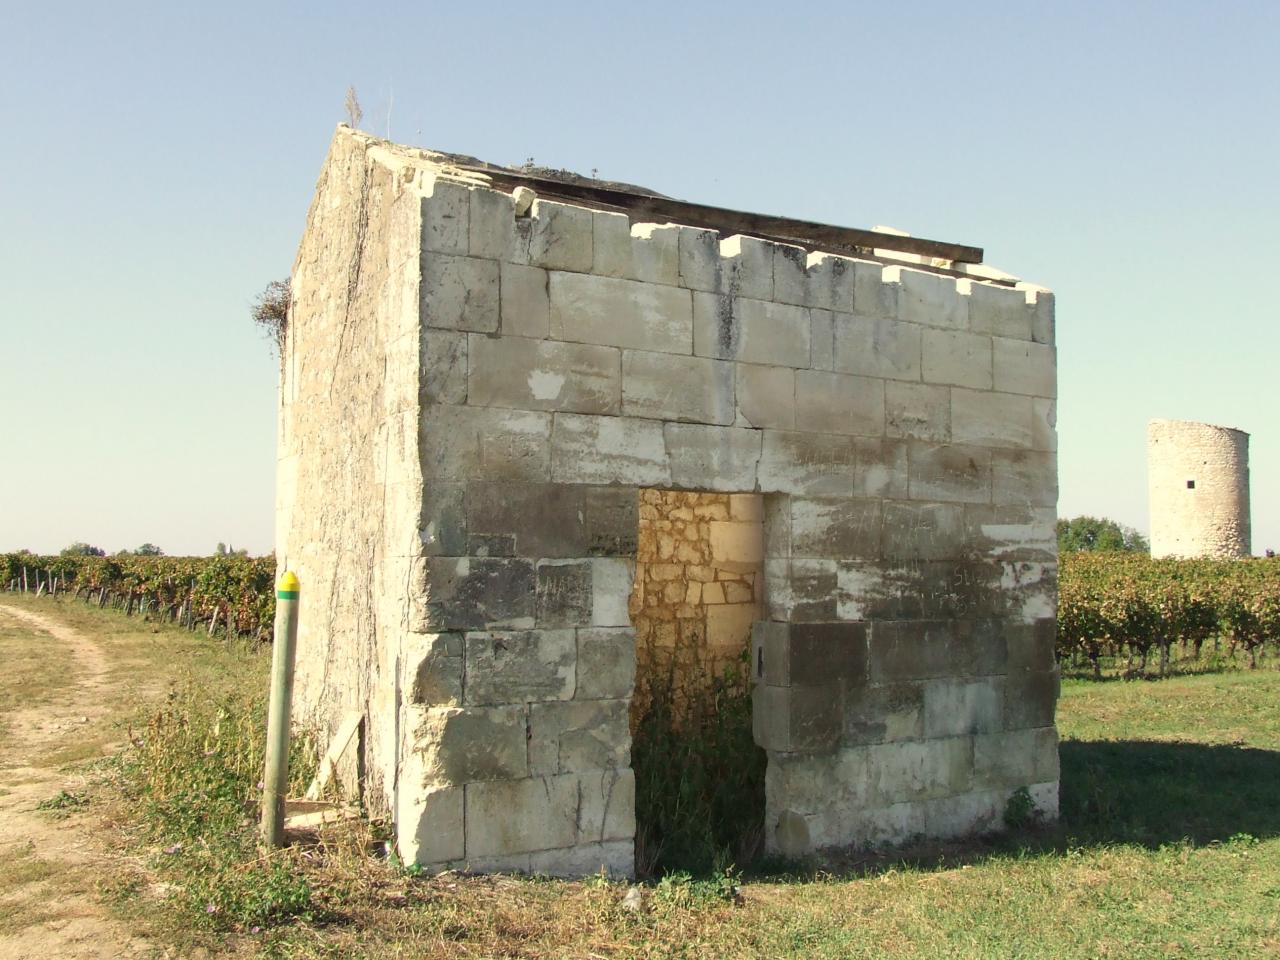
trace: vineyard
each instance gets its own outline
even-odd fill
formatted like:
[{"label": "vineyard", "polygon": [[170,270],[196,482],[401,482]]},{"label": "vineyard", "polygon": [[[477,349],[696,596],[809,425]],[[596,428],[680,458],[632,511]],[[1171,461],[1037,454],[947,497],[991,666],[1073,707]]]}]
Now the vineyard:
[{"label": "vineyard", "polygon": [[[1280,559],[1214,560],[1154,560],[1140,553],[1078,552],[1061,555],[1057,639],[1059,660],[1075,664],[1088,662],[1099,677],[1103,658],[1125,657],[1128,673],[1144,674],[1154,653],[1160,675],[1167,673],[1175,652],[1198,660],[1206,641],[1232,656],[1241,651],[1253,667],[1269,645],[1280,646]],[[274,557],[39,556],[28,554],[0,554],[0,588],[38,593],[67,593],[102,606],[170,621],[269,640],[274,619]]]},{"label": "vineyard", "polygon": [[191,629],[204,626],[212,636],[218,628],[227,633],[269,640],[273,629],[275,560],[271,555],[255,558],[237,555],[194,557],[138,556],[41,556],[29,554],[1,554],[0,559],[0,588],[39,594],[68,595],[131,615],[140,613],[154,619],[179,623]]}]

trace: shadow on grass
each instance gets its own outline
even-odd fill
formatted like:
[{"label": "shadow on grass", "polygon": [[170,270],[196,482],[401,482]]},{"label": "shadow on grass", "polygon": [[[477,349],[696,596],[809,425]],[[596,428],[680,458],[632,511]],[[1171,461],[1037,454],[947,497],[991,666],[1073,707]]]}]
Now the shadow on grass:
[{"label": "shadow on grass", "polygon": [[1012,854],[1047,855],[1083,847],[1128,844],[1154,849],[1167,844],[1187,842],[1197,846],[1229,841],[1244,834],[1259,840],[1280,836],[1280,805],[1274,796],[1280,781],[1280,752],[1223,745],[1149,741],[1063,741],[1060,747],[1061,769],[1060,820],[1057,824],[952,842],[929,841],[885,851],[844,853],[821,864],[761,859],[747,874],[772,882],[807,881],[820,874],[849,878],[879,874],[895,868],[950,869]]}]

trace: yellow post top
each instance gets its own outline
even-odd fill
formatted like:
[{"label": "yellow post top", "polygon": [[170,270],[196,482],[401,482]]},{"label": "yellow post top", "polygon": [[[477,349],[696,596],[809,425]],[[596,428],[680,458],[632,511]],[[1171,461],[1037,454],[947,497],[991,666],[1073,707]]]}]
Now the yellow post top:
[{"label": "yellow post top", "polygon": [[292,571],[286,570],[279,580],[277,587],[277,597],[283,599],[296,599],[300,586],[298,578]]}]

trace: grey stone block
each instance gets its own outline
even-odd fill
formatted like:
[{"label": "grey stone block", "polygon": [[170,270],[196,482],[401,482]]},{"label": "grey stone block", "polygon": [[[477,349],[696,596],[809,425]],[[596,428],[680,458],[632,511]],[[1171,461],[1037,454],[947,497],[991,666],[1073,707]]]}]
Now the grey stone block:
[{"label": "grey stone block", "polygon": [[693,314],[690,292],[684,289],[590,275],[553,272],[550,278],[550,336],[555,339],[677,354],[691,354],[693,350]]},{"label": "grey stone block", "polygon": [[983,677],[970,680],[954,678],[932,680],[924,683],[924,736],[931,739],[944,737],[997,732],[1003,728],[1003,678]]},{"label": "grey stone block", "polygon": [[469,251],[472,257],[526,265],[529,261],[529,248],[533,224],[532,217],[516,218],[512,194],[485,188],[477,188],[470,191],[469,222]]},{"label": "grey stone block", "polygon": [[498,704],[570,699],[574,693],[576,669],[576,635],[573,629],[476,632],[466,634],[465,698],[468,704]]},{"label": "grey stone block", "polygon": [[465,404],[467,397],[467,336],[466,332],[429,329],[424,329],[421,335],[420,358],[421,363],[419,397],[420,404]]},{"label": "grey stone block", "polygon": [[[969,298],[959,292],[956,278],[913,269],[901,268],[896,271],[900,286],[898,294],[898,317],[902,320],[923,325],[958,330],[966,329],[969,324]],[[932,380],[926,369],[925,380]]]},{"label": "grey stone block", "polygon": [[886,318],[835,313],[833,317],[835,344],[834,369],[846,373],[908,381],[918,381],[921,376],[922,350],[922,326]]},{"label": "grey stone block", "polygon": [[535,580],[533,563],[527,560],[503,558],[429,557],[425,567],[425,583],[418,587],[427,599],[426,608],[427,626],[434,631],[473,629],[488,626],[532,626],[534,616]]},{"label": "grey stone block", "polygon": [[878,743],[921,739],[924,735],[924,683],[903,682],[893,684],[852,686],[846,690],[844,708],[844,726],[841,743],[847,746],[857,746]]},{"label": "grey stone block", "polygon": [[874,683],[893,683],[906,680],[925,680],[972,676],[994,676],[1005,670],[1005,653],[1003,637],[989,622],[902,620],[874,622],[871,626],[869,668],[869,678]]},{"label": "grey stone block", "polygon": [[905,441],[855,437],[854,444],[856,462],[853,491],[855,497],[872,498],[876,497],[897,498],[906,498],[909,491],[908,449]]},{"label": "grey stone block", "polygon": [[634,839],[636,829],[635,806],[635,780],[633,771],[627,768],[582,772],[578,774],[579,794],[577,832],[580,843],[599,842]]},{"label": "grey stone block", "polygon": [[819,309],[811,309],[811,365],[813,369],[830,371],[835,369],[835,318],[837,314],[831,311]]},{"label": "grey stone block", "polygon": [[1045,782],[1057,781],[1059,776],[1059,750],[1056,730],[1052,726],[1035,729],[1021,729],[978,736],[974,738],[974,773],[976,783],[987,788],[1015,788]]},{"label": "grey stone block", "polygon": [[464,789],[461,785],[404,790],[400,796],[396,819],[396,846],[402,861],[407,864],[435,864],[464,856]]},{"label": "grey stone block", "polygon": [[460,705],[463,700],[463,639],[460,633],[412,634],[406,638],[404,656],[408,671],[409,701],[419,705]]},{"label": "grey stone block", "polygon": [[735,420],[734,365],[726,362],[700,357],[629,350],[623,352],[622,377],[622,412],[627,416],[708,424],[729,425]]},{"label": "grey stone block", "polygon": [[465,484],[430,481],[424,487],[422,506],[419,517],[419,537],[424,553],[429,556],[459,556],[465,553],[467,544],[464,498],[466,489]]},{"label": "grey stone block", "polygon": [[634,581],[634,563],[626,558],[600,557],[591,560],[592,572],[592,613],[591,626],[602,627],[626,627],[631,625],[628,610],[628,604]]},{"label": "grey stone block", "polygon": [[883,436],[885,431],[885,389],[884,380],[802,369],[796,373],[796,420],[804,429],[817,432],[877,437]]},{"label": "grey stone block", "polygon": [[561,483],[611,483],[652,486],[668,486],[671,481],[662,423],[638,418],[600,417],[570,414],[556,414],[551,437],[552,479]]},{"label": "grey stone block", "polygon": [[[476,708],[432,707],[421,711],[419,721],[413,731],[412,750],[421,756],[421,771],[426,783],[445,784],[460,784],[494,780],[501,781],[528,776],[526,740],[526,711],[523,705]],[[420,788],[415,781],[402,785],[407,792]]]},{"label": "grey stone block", "polygon": [[1057,447],[1056,416],[1056,401],[1043,398],[1033,398],[1033,448],[1040,451],[1056,451]]},{"label": "grey stone block", "polygon": [[628,215],[606,211],[595,211],[593,215],[594,249],[592,273],[603,276],[676,286],[680,279],[678,241],[681,229],[672,225],[632,224]]},{"label": "grey stone block", "polygon": [[908,449],[909,477],[909,491],[911,499],[933,501],[976,503],[990,503],[992,496],[992,451],[986,448],[956,445],[933,445],[911,442]]},{"label": "grey stone block", "polygon": [[753,237],[733,236],[722,239],[717,231],[682,226],[679,230],[679,264],[680,284],[694,290],[728,294],[768,301],[773,299],[773,244]]},{"label": "grey stone block", "polygon": [[635,488],[539,483],[476,483],[466,488],[466,521],[477,534],[506,534],[514,537],[514,551],[517,556],[555,559],[600,556],[630,556],[634,554],[638,532],[638,503]]},{"label": "grey stone block", "polygon": [[1028,341],[1032,339],[1032,309],[1027,303],[1025,290],[977,282],[973,282],[970,287],[970,328],[976,332]]},{"label": "grey stone block", "polygon": [[879,558],[881,550],[881,501],[868,499],[814,499],[798,497],[791,497],[790,529],[791,533],[790,548],[792,556],[800,558],[825,558],[847,560]]},{"label": "grey stone block", "polygon": [[1021,340],[1010,340],[997,337],[993,342],[994,384],[996,390],[1048,398],[1056,397],[1056,350],[1053,346]]},{"label": "grey stone block", "polygon": [[741,363],[736,365],[736,394],[738,411],[752,427],[793,430],[796,422],[796,372],[794,368]]},{"label": "grey stone block", "polygon": [[536,564],[537,589],[536,612],[537,625],[541,628],[576,627],[590,624],[592,612],[592,577],[591,560],[542,560]]},{"label": "grey stone block", "polygon": [[500,266],[500,326],[502,335],[535,338],[546,338],[549,334],[550,311],[549,300],[549,275],[545,269],[503,262]]},{"label": "grey stone block", "polygon": [[1056,668],[1048,670],[1010,670],[1006,682],[1004,725],[1009,730],[1025,728],[1052,727],[1054,723],[1055,709],[1060,690],[1059,674]]},{"label": "grey stone block", "polygon": [[924,561],[958,559],[964,556],[967,544],[964,506],[959,504],[893,501],[885,501],[883,531],[879,555],[890,561]]},{"label": "grey stone block", "polygon": [[993,450],[991,454],[992,462],[992,502],[997,505],[1044,507],[1055,507],[1058,499],[1057,459],[1055,454],[1025,450]]},{"label": "grey stone block", "polygon": [[634,840],[628,839],[607,841],[602,843],[583,843],[565,849],[536,852],[530,855],[530,872],[535,875],[554,877],[576,878],[598,876],[603,872],[612,879],[619,880],[631,879],[635,876],[634,853]]},{"label": "grey stone block", "polygon": [[578,778],[573,774],[515,780],[469,784],[465,794],[466,849],[468,859],[525,853],[573,846],[577,839],[578,795]]},{"label": "grey stone block", "polygon": [[924,382],[967,387],[980,390],[992,390],[992,337],[959,330],[925,329],[922,336],[922,373]]},{"label": "grey stone block", "polygon": [[863,623],[834,622],[777,624],[770,622],[766,625],[757,624],[752,634],[759,638],[763,669],[759,680],[771,686],[798,686],[818,688],[833,682],[860,685],[865,681],[867,669],[867,625]]},{"label": "grey stone block", "polygon": [[479,407],[432,405],[422,409],[419,444],[424,477],[428,480],[546,480],[550,478],[550,445],[551,413]]},{"label": "grey stone block", "polygon": [[808,310],[802,307],[727,295],[695,293],[693,297],[694,351],[697,355],[744,362],[808,368],[811,362],[811,318]]},{"label": "grey stone block", "polygon": [[927,384],[887,381],[885,386],[886,394],[886,434],[891,437],[943,442],[950,440],[952,435],[951,392],[948,387]]},{"label": "grey stone block", "polygon": [[842,727],[840,684],[831,683],[820,687],[757,685],[753,691],[753,734],[756,744],[767,750],[788,753],[812,753],[832,749],[838,742]]},{"label": "grey stone block", "polygon": [[421,201],[421,234],[420,241],[422,249],[433,252],[449,254],[464,255],[468,253],[469,210],[470,190],[460,185],[438,180],[432,186],[432,194]]},{"label": "grey stone block", "polygon": [[790,619],[797,621],[827,621],[841,619],[838,614],[838,579],[837,564],[835,560],[794,558],[789,565],[789,578],[787,589],[790,608]]},{"label": "grey stone block", "polygon": [[431,253],[423,256],[421,296],[421,310],[426,326],[474,332],[493,332],[498,329],[499,313],[499,270],[496,261]]},{"label": "grey stone block", "polygon": [[1030,448],[1034,441],[1032,398],[1015,394],[984,392],[953,388],[951,406],[951,431],[954,442],[1006,448]]},{"label": "grey stone block", "polygon": [[634,689],[636,673],[636,640],[634,630],[629,627],[578,629],[577,634],[577,682],[574,700],[614,699],[631,698]]},{"label": "grey stone block", "polygon": [[868,767],[875,782],[873,805],[877,806],[955,796],[971,789],[973,777],[973,738],[968,736],[877,744],[862,748],[868,755]]},{"label": "grey stone block", "polygon": [[1045,344],[1054,344],[1056,339],[1055,320],[1055,295],[1048,291],[1040,290],[1035,303],[1032,307],[1032,338],[1034,342]]},{"label": "grey stone block", "polygon": [[554,270],[577,271],[585,273],[592,269],[593,249],[593,211],[587,208],[548,200],[539,199],[534,202],[529,220],[531,224],[528,248],[528,262],[532,265]]},{"label": "grey stone block", "polygon": [[559,703],[535,703],[530,706],[528,754],[531,775],[543,775],[629,767],[630,763],[629,699],[611,700],[584,700]]},{"label": "grey stone block", "polygon": [[852,438],[826,434],[764,430],[762,452],[759,469],[759,484],[762,491],[788,493],[822,497],[849,496],[853,493],[855,466],[855,446]]},{"label": "grey stone block", "polygon": [[1052,671],[1056,661],[1055,649],[1056,619],[1045,616],[1030,623],[1003,622],[1001,629],[1005,637],[1008,666],[1010,670]]},{"label": "grey stone block", "polygon": [[619,413],[622,390],[621,352],[610,347],[510,337],[497,338],[471,335],[467,400],[471,405],[506,407],[525,410],[541,410],[604,414]]},{"label": "grey stone block", "polygon": [[1056,512],[1052,509],[1018,505],[1008,506],[995,506],[967,504],[965,508],[965,536],[970,555],[975,558],[998,557],[1005,562],[1025,562],[1052,563],[1056,558]]},{"label": "grey stone block", "polygon": [[683,488],[732,492],[751,491],[757,488],[758,470],[762,455],[762,431],[734,427],[686,424],[666,424],[662,427],[670,460],[669,485]]}]

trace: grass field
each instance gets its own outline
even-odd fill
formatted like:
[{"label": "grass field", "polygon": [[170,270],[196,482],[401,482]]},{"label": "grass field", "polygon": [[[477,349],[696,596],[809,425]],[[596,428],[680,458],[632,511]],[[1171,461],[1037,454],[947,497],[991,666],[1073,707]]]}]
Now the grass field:
[{"label": "grass field", "polygon": [[[92,801],[116,837],[121,868],[102,888],[122,919],[181,952],[287,957],[988,957],[1280,957],[1280,671],[1202,673],[1155,682],[1065,681],[1059,715],[1062,744],[1062,822],[1056,827],[990,841],[913,851],[911,857],[869,859],[838,875],[802,871],[697,880],[674,878],[643,886],[640,910],[625,907],[626,884],[456,876],[418,877],[366,853],[375,835],[365,825],[334,831],[315,846],[283,853],[270,864],[201,860],[184,852],[217,840],[196,830],[186,846],[164,838],[174,825],[147,821],[143,804],[112,801],[120,782],[104,781]],[[99,637],[132,677],[129,701],[113,714],[116,722],[178,683],[166,710],[180,706],[189,729],[199,728],[199,703],[226,705],[228,691],[265,687],[265,656],[78,606],[40,604]],[[204,914],[199,894],[233,876],[253,878],[234,905]],[[260,910],[262,922],[236,922],[232,909]]]}]

